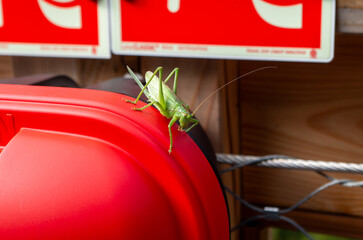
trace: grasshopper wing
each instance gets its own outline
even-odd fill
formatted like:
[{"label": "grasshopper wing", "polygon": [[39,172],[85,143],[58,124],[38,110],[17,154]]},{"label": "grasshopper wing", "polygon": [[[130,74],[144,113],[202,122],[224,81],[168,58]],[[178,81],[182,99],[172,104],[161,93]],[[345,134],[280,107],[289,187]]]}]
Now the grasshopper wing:
[{"label": "grasshopper wing", "polygon": [[[166,107],[165,107],[168,112],[174,109],[179,105],[180,105],[180,101],[179,99],[169,87],[163,82],[162,83],[162,89]],[[155,101],[159,102],[160,81],[159,77],[155,76],[153,78],[147,87],[150,95],[150,98]],[[146,81],[148,82],[153,74],[152,72],[148,71],[145,75]]]}]

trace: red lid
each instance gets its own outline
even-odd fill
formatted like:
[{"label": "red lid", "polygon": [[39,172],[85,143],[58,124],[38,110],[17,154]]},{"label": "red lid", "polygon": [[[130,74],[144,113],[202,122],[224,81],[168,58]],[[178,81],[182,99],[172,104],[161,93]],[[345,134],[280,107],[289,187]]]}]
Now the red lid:
[{"label": "red lid", "polygon": [[0,146],[4,147],[0,155],[0,239],[174,239],[213,239],[218,240],[229,239],[229,227],[228,212],[220,185],[211,165],[195,143],[186,133],[177,131],[177,126],[173,127],[174,146],[172,154],[168,154],[169,138],[167,125],[169,121],[153,108],[148,108],[141,112],[135,111],[123,99],[128,97],[124,95],[94,90],[28,86],[0,85]]}]

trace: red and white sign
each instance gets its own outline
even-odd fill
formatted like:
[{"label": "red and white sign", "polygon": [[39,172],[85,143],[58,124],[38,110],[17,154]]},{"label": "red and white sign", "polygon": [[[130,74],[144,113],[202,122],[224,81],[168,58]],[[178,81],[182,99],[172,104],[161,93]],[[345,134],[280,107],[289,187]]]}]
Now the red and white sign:
[{"label": "red and white sign", "polygon": [[231,0],[142,0],[138,1],[124,0],[115,0],[111,2],[112,26],[112,51],[119,54],[156,55],[222,58],[276,60],[312,61],[329,62],[333,57],[335,0],[245,0],[241,1]]},{"label": "red and white sign", "polygon": [[57,56],[66,57],[79,57],[106,58],[110,57],[107,0],[45,0],[0,0],[0,54],[13,55]]}]

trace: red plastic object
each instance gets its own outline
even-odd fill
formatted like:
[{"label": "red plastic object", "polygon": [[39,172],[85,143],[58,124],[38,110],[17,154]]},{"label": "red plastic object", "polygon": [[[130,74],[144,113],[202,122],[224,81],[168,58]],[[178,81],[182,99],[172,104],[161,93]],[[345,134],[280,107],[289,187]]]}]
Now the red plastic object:
[{"label": "red plastic object", "polygon": [[169,139],[167,125],[169,121],[153,108],[148,108],[141,112],[133,111],[130,104],[122,100],[128,96],[119,94],[85,89],[27,86],[0,85],[0,144],[3,149],[0,155],[0,239],[129,239],[138,240],[153,239],[220,240],[229,239],[229,225],[228,212],[220,185],[210,164],[198,147],[189,136],[173,127],[174,147],[172,154],[168,154]]}]

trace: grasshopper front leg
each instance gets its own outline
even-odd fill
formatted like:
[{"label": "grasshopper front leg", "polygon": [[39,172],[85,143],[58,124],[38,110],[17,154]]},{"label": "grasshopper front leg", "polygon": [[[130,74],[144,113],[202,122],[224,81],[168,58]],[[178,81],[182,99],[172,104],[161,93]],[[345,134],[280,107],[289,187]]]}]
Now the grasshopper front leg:
[{"label": "grasshopper front leg", "polygon": [[188,129],[184,130],[184,132],[188,132],[189,131],[196,126],[199,122],[200,121],[194,118],[190,118],[192,119],[190,121],[195,123],[190,127]]}]

